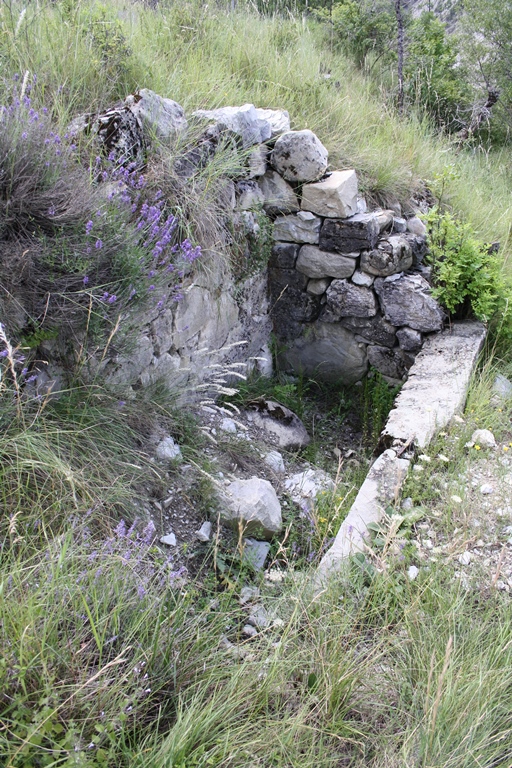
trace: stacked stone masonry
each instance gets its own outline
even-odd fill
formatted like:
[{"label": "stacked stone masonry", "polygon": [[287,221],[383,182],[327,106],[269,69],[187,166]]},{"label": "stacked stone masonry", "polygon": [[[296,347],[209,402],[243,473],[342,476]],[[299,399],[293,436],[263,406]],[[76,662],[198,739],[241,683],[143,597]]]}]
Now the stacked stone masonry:
[{"label": "stacked stone masonry", "polygon": [[[225,214],[244,230],[248,243],[258,238],[263,214],[272,220],[274,243],[268,268],[269,297],[264,290],[265,281],[250,281],[247,307],[236,301],[234,282],[221,271],[211,286],[198,276],[189,278],[182,307],[167,307],[155,318],[143,318],[135,348],[144,347],[145,355],[131,355],[128,378],[145,382],[164,370],[163,359],[169,357],[169,377],[184,369],[199,373],[204,362],[197,354],[207,343],[215,348],[247,340],[247,356],[258,354],[269,340],[271,325],[281,345],[280,364],[290,370],[350,384],[363,378],[371,365],[392,381],[403,380],[426,335],[441,330],[445,319],[443,311],[430,294],[428,269],[421,264],[426,250],[425,228],[419,217],[403,218],[399,209],[369,211],[358,190],[358,179],[355,170],[329,170],[327,150],[310,130],[291,131],[288,113],[281,110],[259,109],[250,104],[185,115],[181,106],[146,89],[128,98],[122,108],[101,116],[80,118],[76,125],[92,127],[101,142],[105,123],[116,124],[117,133],[110,131],[108,150],[118,152],[120,159],[140,159],[153,138],[172,142],[177,136],[186,150],[176,162],[175,171],[186,179],[213,159],[219,149],[232,151],[244,169],[240,179],[227,178],[222,206]],[[108,358],[103,365],[107,377],[123,379],[123,361]]]}]

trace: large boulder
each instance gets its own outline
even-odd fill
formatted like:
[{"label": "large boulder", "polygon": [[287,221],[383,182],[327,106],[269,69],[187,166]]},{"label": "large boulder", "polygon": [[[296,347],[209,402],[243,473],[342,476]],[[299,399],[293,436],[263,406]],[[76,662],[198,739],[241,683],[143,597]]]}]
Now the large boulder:
[{"label": "large boulder", "polygon": [[318,322],[309,326],[307,334],[295,340],[280,356],[280,360],[284,367],[313,378],[317,377],[323,380],[345,384],[353,384],[364,377],[368,368],[366,345],[358,343],[353,334],[338,323],[334,324],[327,324]]},{"label": "large boulder", "polygon": [[349,217],[357,213],[358,180],[354,170],[332,172],[327,178],[315,183],[305,184],[302,190],[302,208],[324,217],[344,218]]},{"label": "large boulder", "polygon": [[378,295],[382,311],[386,319],[395,326],[405,326],[421,332],[440,331],[443,325],[445,314],[435,299],[431,296],[429,284],[419,275],[392,276],[387,278],[376,278],[374,285],[375,290]]},{"label": "large boulder", "polygon": [[362,286],[358,286],[344,279],[337,279],[332,281],[326,292],[327,301],[325,306],[325,310],[328,316],[326,319],[331,320],[346,317],[368,318],[377,314],[377,303],[375,295],[372,289]]},{"label": "large boulder", "polygon": [[254,477],[246,480],[235,480],[228,485],[221,495],[221,507],[220,516],[223,521],[237,531],[241,529],[244,535],[253,536],[259,539],[270,539],[281,531],[282,527],[281,507],[276,493],[272,485],[264,479]]},{"label": "large boulder", "polygon": [[188,125],[183,108],[175,101],[160,96],[151,90],[147,89],[142,89],[126,98],[125,104],[140,121],[144,130],[154,133],[160,140],[167,140],[176,136],[185,131]]},{"label": "large boulder", "polygon": [[315,181],[321,177],[326,171],[328,162],[328,152],[315,134],[309,130],[289,131],[281,135],[277,140],[270,156],[271,165],[282,177],[288,181],[300,183]]},{"label": "large boulder", "polygon": [[313,245],[304,245],[300,250],[296,265],[297,270],[311,278],[323,278],[327,277],[338,278],[346,278],[351,276],[355,270],[356,266],[356,260],[352,258],[336,253],[332,253],[324,251]]}]

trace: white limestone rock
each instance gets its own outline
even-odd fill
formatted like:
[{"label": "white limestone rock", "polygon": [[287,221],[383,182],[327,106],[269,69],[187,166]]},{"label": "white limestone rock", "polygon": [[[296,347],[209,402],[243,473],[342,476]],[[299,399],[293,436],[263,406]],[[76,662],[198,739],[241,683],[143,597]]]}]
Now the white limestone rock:
[{"label": "white limestone rock", "polygon": [[311,278],[345,278],[349,277],[354,273],[356,266],[356,259],[348,255],[343,255],[333,252],[324,251],[313,245],[304,245],[300,250],[295,266],[297,270]]},{"label": "white limestone rock", "polygon": [[171,99],[161,97],[152,90],[144,88],[133,95],[128,96],[125,102],[132,112],[141,122],[144,130],[152,132],[160,139],[165,141],[186,131],[188,125],[183,108],[176,102]]},{"label": "white limestone rock", "polygon": [[252,180],[241,180],[235,185],[236,197],[236,207],[240,210],[246,211],[252,209],[261,208],[265,200],[264,195],[256,181]]},{"label": "white limestone rock", "polygon": [[230,131],[239,138],[244,149],[256,144],[260,144],[270,139],[272,132],[270,122],[260,117],[253,104],[245,104],[239,107],[227,107],[211,110],[200,110],[193,113],[192,117],[197,119],[215,123],[220,129]]},{"label": "white limestone rock", "polygon": [[285,180],[299,183],[316,181],[326,172],[328,161],[328,151],[313,132],[307,129],[300,131],[289,131],[280,135],[269,158],[272,166]]},{"label": "white limestone rock", "polygon": [[413,260],[413,255],[411,245],[403,236],[396,234],[380,240],[375,248],[369,251],[364,251],[361,255],[361,270],[375,276],[386,276],[407,270],[412,266]]},{"label": "white limestone rock", "polygon": [[427,230],[425,225],[420,218],[415,216],[411,218],[407,221],[407,230],[411,233],[418,236],[423,237],[426,235]]},{"label": "white limestone rock", "polygon": [[312,184],[305,184],[302,190],[302,209],[310,211],[323,217],[346,218],[358,213],[358,181],[354,169],[346,171],[336,171],[330,174],[328,178]]},{"label": "white limestone rock", "polygon": [[270,138],[274,138],[279,135],[290,130],[290,121],[289,114],[286,110],[257,108],[256,113],[259,119],[267,122],[270,126],[271,134]]},{"label": "white limestone rock", "polygon": [[167,436],[159,442],[156,448],[156,455],[159,459],[166,460],[174,460],[181,457],[181,449],[175,442],[171,436]]},{"label": "white limestone rock", "polygon": [[264,455],[264,463],[271,468],[274,473],[278,474],[284,474],[286,470],[282,454],[277,451],[270,451]]},{"label": "white limestone rock", "polygon": [[222,505],[220,514],[222,520],[236,530],[241,526],[244,533],[261,539],[270,539],[281,531],[282,527],[281,507],[276,493],[272,485],[268,481],[254,477],[247,480],[236,480],[230,483],[222,494],[221,501]]}]

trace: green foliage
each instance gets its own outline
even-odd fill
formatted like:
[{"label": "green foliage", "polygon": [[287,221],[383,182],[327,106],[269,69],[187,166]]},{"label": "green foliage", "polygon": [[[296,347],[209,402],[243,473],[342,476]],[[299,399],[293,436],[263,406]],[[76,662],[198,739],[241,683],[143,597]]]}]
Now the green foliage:
[{"label": "green foliage", "polygon": [[472,314],[479,320],[488,321],[498,313],[508,324],[510,321],[510,289],[505,283],[502,275],[500,257],[485,243],[480,240],[470,224],[461,222],[453,215],[447,212],[442,213],[436,205],[426,217],[428,229],[429,264],[431,265],[434,284],[433,294],[453,317],[464,317]]},{"label": "green foliage", "polygon": [[380,57],[387,56],[388,60],[394,58],[394,32],[396,24],[393,10],[387,0],[343,0],[326,7],[320,8],[313,11],[314,16],[320,20],[327,21],[332,28],[331,41],[334,45],[352,56],[359,67],[363,67],[369,54]]},{"label": "green foliage", "polygon": [[406,93],[410,101],[421,111],[435,121],[437,125],[451,130],[460,128],[460,115],[466,111],[469,95],[469,89],[464,71],[460,65],[457,48],[452,36],[448,36],[444,24],[431,12],[424,12],[409,25],[407,54],[404,71],[406,86]]},{"label": "green foliage", "polygon": [[381,432],[387,419],[395,398],[400,389],[400,386],[391,386],[378,371],[372,369],[363,383],[362,400],[362,411],[363,415],[362,424],[362,429],[365,442],[373,449],[377,443]]}]

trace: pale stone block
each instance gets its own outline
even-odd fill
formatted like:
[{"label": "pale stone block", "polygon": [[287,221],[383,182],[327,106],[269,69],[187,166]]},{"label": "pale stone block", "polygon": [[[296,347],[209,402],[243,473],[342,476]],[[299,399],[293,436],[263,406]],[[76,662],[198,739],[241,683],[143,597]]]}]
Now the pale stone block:
[{"label": "pale stone block", "polygon": [[358,184],[356,172],[352,170],[334,172],[326,179],[316,183],[304,185],[302,192],[302,208],[325,217],[336,218],[346,218],[356,214],[358,210],[357,205]]}]

